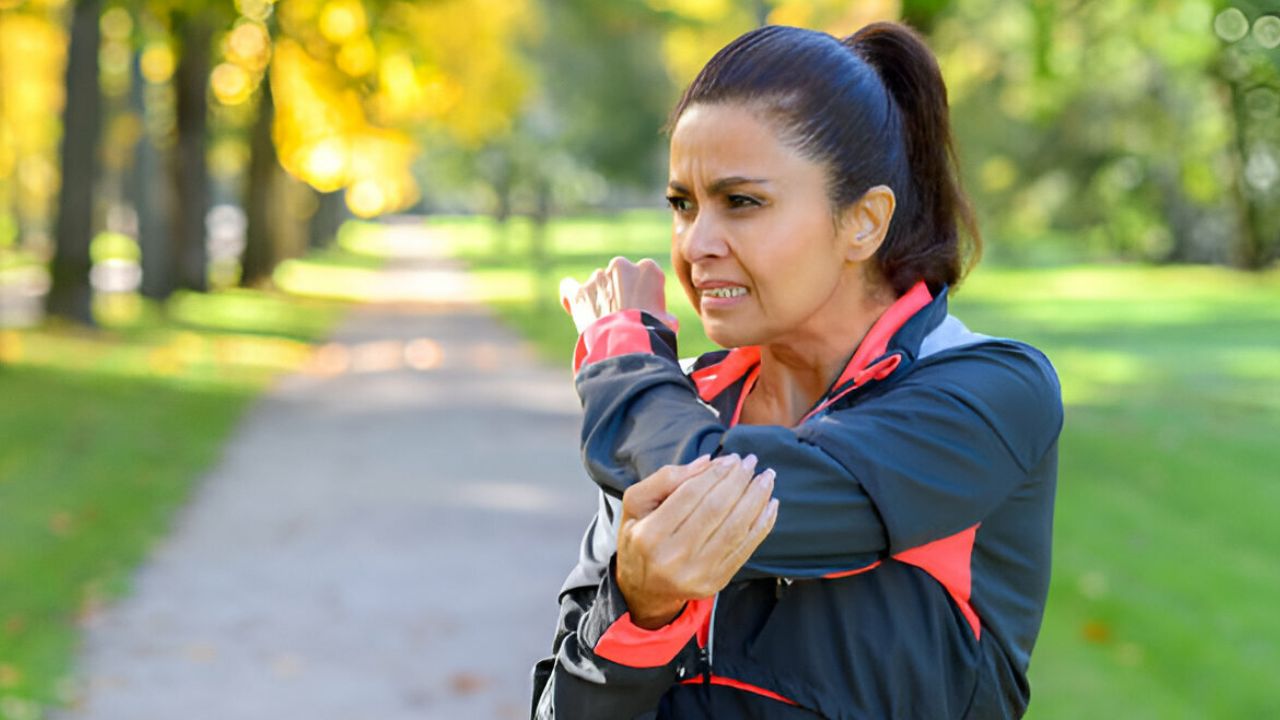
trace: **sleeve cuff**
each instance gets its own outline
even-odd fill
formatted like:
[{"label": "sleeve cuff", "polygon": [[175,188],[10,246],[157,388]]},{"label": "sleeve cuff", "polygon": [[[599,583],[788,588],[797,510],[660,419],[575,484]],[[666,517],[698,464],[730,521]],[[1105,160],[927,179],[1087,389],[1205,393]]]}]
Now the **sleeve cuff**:
[{"label": "sleeve cuff", "polygon": [[695,635],[700,627],[707,621],[713,606],[713,599],[705,598],[689,602],[678,617],[666,626],[653,630],[644,629],[634,624],[628,611],[612,623],[594,647],[594,651],[597,656],[618,664],[639,668],[659,667],[670,663]]},{"label": "sleeve cuff", "polygon": [[600,318],[585,329],[579,337],[574,352],[574,373],[578,372],[586,365],[620,355],[635,353],[658,353],[676,357],[674,330],[651,315],[640,310],[630,309],[615,312]]},{"label": "sleeve cuff", "polygon": [[654,630],[641,628],[632,622],[625,600],[613,577],[612,562],[609,572],[602,581],[592,613],[594,617],[580,628],[579,639],[589,646],[597,657],[621,665],[633,668],[652,668],[664,666],[673,661],[708,620],[713,608],[713,598],[691,600],[676,618],[665,626]]}]

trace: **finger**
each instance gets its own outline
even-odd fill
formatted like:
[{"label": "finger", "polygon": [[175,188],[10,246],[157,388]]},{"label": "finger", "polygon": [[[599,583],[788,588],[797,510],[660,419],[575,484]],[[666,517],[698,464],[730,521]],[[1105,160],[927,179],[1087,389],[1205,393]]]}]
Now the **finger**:
[{"label": "finger", "polygon": [[772,469],[768,469],[753,478],[736,504],[719,525],[709,535],[701,551],[715,558],[730,556],[734,550],[749,538],[757,521],[765,510],[771,499],[776,475]]},{"label": "finger", "polygon": [[755,455],[749,455],[742,462],[737,464],[708,491],[686,521],[674,533],[679,540],[692,550],[696,550],[706,544],[724,521],[728,517],[750,486],[756,464]]},{"label": "finger", "polygon": [[584,285],[585,294],[590,300],[595,317],[602,317],[607,314],[606,305],[603,298],[604,292],[602,288],[605,281],[605,277],[604,272],[600,269],[596,269],[589,277],[587,282]]},{"label": "finger", "polygon": [[779,500],[775,498],[769,501],[754,520],[746,537],[730,552],[726,553],[715,571],[714,580],[722,586],[726,585],[750,558],[772,531],[775,526],[780,506]]},{"label": "finger", "polygon": [[629,488],[624,493],[624,514],[638,519],[646,516],[661,504],[684,482],[707,469],[710,464],[710,455],[704,455],[685,465],[673,465],[665,466]]},{"label": "finger", "polygon": [[702,471],[695,474],[677,487],[647,519],[654,531],[669,535],[675,535],[698,506],[706,494],[712,490],[740,461],[736,454],[718,458]]},{"label": "finger", "polygon": [[572,314],[571,302],[577,295],[581,285],[571,277],[566,277],[561,280],[559,288],[560,301],[566,312]]},{"label": "finger", "polygon": [[775,470],[767,469],[752,479],[734,507],[715,531],[716,536],[724,536],[730,547],[734,547],[750,534],[752,527],[772,498],[776,475]]}]

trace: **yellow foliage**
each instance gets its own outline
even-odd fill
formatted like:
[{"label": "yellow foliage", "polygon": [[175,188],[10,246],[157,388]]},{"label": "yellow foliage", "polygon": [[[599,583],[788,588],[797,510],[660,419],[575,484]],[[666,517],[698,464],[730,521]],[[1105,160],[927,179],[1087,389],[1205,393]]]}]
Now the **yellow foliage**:
[{"label": "yellow foliage", "polygon": [[[693,80],[697,73],[718,50],[742,33],[756,26],[758,19],[748,11],[746,4],[717,0],[648,0],[650,7],[673,14],[687,21],[672,28],[664,38],[663,49],[664,59],[669,75],[677,86],[683,87]],[[770,24],[787,25],[817,29],[839,36],[847,35],[874,21],[898,19],[901,15],[901,0],[861,0],[855,3],[844,0],[775,0],[767,18]]]},{"label": "yellow foliage", "polygon": [[439,0],[429,3],[397,3],[388,12],[388,24],[395,24],[414,46],[415,64],[407,48],[391,48],[379,69],[379,87],[371,105],[375,118],[386,124],[427,121],[437,125],[461,143],[472,146],[507,132],[522,106],[532,80],[518,51],[519,42],[539,33],[535,9],[529,0],[497,0],[480,4],[466,0]]},{"label": "yellow foliage", "polygon": [[360,0],[329,0],[321,11],[319,19],[319,28],[322,35],[333,44],[340,45],[367,32],[367,18]]},{"label": "yellow foliage", "polygon": [[417,148],[403,131],[374,126],[366,116],[359,95],[345,85],[337,69],[311,58],[299,43],[286,37],[277,43],[271,70],[271,81],[277,108],[273,133],[281,164],[290,173],[324,192],[347,188],[348,206],[359,216],[368,217],[406,207],[417,199],[417,188],[409,167]]},{"label": "yellow foliage", "polygon": [[27,208],[45,208],[58,189],[57,176],[50,159],[56,157],[59,129],[53,120],[61,115],[64,102],[63,74],[66,60],[67,36],[61,26],[50,16],[35,13],[37,8],[34,2],[24,8],[28,12],[7,12],[0,15],[0,145],[0,190],[8,179],[17,178],[15,201]]},{"label": "yellow foliage", "polygon": [[371,38],[364,36],[343,44],[335,59],[338,66],[342,71],[353,78],[357,78],[365,76],[372,72],[377,62],[377,52]]},{"label": "yellow foliage", "polygon": [[777,3],[767,18],[771,24],[788,25],[823,30],[839,37],[845,36],[872,22],[899,19],[901,15],[901,0],[862,0],[858,3],[845,0],[783,0]]}]

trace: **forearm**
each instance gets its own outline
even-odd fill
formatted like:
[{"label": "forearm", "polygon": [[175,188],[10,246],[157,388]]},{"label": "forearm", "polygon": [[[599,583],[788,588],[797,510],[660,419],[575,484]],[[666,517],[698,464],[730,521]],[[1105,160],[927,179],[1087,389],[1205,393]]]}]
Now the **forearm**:
[{"label": "forearm", "polygon": [[555,649],[555,660],[550,679],[537,702],[536,719],[608,720],[632,718],[653,710],[663,695],[677,681],[677,668],[683,659],[682,653],[693,637],[692,616],[680,623],[653,632],[631,627],[626,605],[610,574],[596,589],[583,589],[566,595],[562,602],[560,629]]},{"label": "forearm", "polygon": [[867,566],[882,557],[887,548],[884,527],[870,499],[846,468],[816,445],[799,439],[793,430],[776,426],[740,426],[727,430],[715,413],[703,403],[676,364],[658,355],[633,354],[588,365],[578,374],[577,385],[584,409],[583,442],[588,474],[607,492],[617,494],[666,465],[686,464],[701,455],[756,454],[760,468],[773,468],[779,475],[773,494],[781,503],[775,527],[743,571],[765,576],[813,577]]}]

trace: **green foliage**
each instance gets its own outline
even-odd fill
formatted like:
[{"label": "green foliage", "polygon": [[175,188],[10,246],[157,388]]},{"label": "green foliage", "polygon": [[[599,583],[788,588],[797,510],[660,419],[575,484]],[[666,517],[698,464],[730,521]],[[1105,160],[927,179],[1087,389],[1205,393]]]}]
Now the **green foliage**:
[{"label": "green foliage", "polygon": [[[1068,414],[1061,442],[1053,576],[1046,618],[1031,668],[1033,699],[1029,718],[1269,718],[1280,713],[1280,698],[1271,679],[1280,664],[1280,620],[1273,608],[1280,586],[1273,562],[1280,550],[1280,527],[1272,520],[1280,495],[1275,479],[1275,439],[1280,433],[1280,286],[1280,272],[1253,274],[1208,267],[1157,268],[1127,265],[1036,268],[981,267],[959,290],[951,309],[975,331],[1028,340],[1048,354],[1060,374]],[[551,361],[564,367],[567,383],[575,334],[571,320],[546,296],[562,273],[582,278],[616,254],[653,257],[665,265],[670,227],[662,213],[616,218],[576,218],[552,224],[552,281],[538,282],[521,259],[522,232],[514,228],[509,253],[493,254],[493,227],[483,220],[456,218],[433,223],[451,239],[454,252],[470,261],[480,292]],[[668,302],[681,320],[681,355],[689,356],[711,349],[674,280],[668,280]]]},{"label": "green foliage", "polygon": [[[1274,204],[1275,182],[1264,192],[1241,187],[1250,161],[1256,168],[1273,158],[1276,138],[1267,138],[1265,147],[1250,139],[1259,127],[1280,128],[1280,103],[1270,102],[1280,88],[1276,51],[1260,52],[1252,38],[1233,45],[1214,33],[1216,8],[1205,0],[1152,0],[1100,3],[1007,2],[1000,0],[957,0],[930,37],[949,83],[958,140],[969,183],[988,233],[1000,239],[995,252],[1015,261],[1051,236],[1067,234],[1077,259],[1110,257],[1231,263],[1258,268],[1280,249],[1280,228],[1273,220],[1250,216]],[[1249,75],[1257,113],[1248,117],[1222,68]],[[1263,18],[1260,7],[1244,24]]]}]

